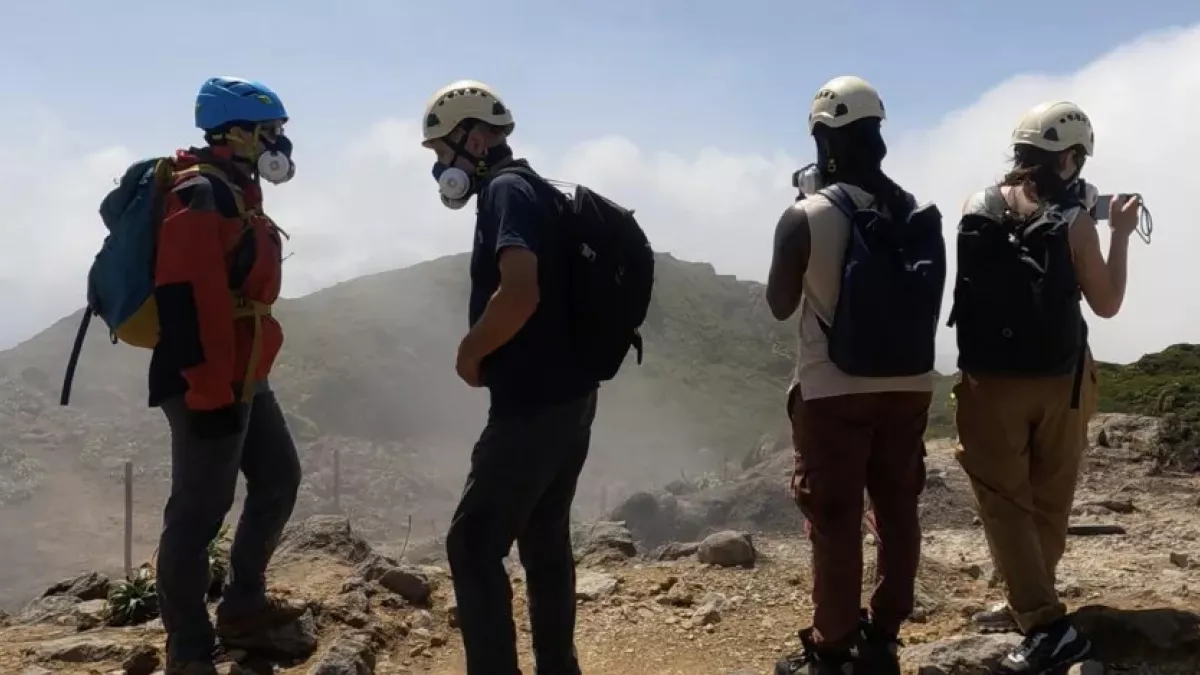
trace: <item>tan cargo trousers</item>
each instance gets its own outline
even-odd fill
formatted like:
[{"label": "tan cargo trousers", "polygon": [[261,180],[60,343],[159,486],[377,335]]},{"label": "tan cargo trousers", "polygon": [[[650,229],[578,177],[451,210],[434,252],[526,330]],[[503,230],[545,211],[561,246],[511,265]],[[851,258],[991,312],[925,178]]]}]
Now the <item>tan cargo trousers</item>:
[{"label": "tan cargo trousers", "polygon": [[953,390],[957,401],[956,419],[961,445],[956,457],[970,479],[993,561],[1005,583],[1008,602],[1021,629],[1026,631],[1064,617],[1066,610],[1055,589],[1056,568],[1066,549],[1067,526],[1083,454],[1087,444],[1087,424],[1097,405],[1097,373],[1090,353],[1086,353],[1079,372],[1061,376],[1020,378],[962,373]]}]

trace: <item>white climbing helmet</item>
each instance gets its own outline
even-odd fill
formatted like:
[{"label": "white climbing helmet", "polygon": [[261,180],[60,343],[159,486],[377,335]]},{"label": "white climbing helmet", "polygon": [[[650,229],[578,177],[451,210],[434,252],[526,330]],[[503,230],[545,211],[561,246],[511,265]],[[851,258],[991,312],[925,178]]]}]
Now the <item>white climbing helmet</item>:
[{"label": "white climbing helmet", "polygon": [[1094,131],[1089,118],[1080,107],[1070,102],[1062,101],[1042,103],[1027,111],[1020,120],[1012,134],[1012,145],[1028,144],[1050,152],[1059,152],[1078,145],[1083,147],[1087,155],[1092,155],[1094,150]]},{"label": "white climbing helmet", "polygon": [[839,128],[862,119],[871,118],[886,119],[884,106],[878,93],[866,80],[853,76],[842,76],[833,79],[824,84],[814,96],[808,120],[809,129],[811,134],[819,122],[831,128]]},{"label": "white climbing helmet", "polygon": [[469,119],[478,120],[494,126],[504,128],[510,133],[515,126],[511,112],[491,87],[481,82],[473,80],[460,80],[447,85],[436,92],[426,105],[423,120],[423,130],[424,142],[436,140],[448,135],[462,122]]}]

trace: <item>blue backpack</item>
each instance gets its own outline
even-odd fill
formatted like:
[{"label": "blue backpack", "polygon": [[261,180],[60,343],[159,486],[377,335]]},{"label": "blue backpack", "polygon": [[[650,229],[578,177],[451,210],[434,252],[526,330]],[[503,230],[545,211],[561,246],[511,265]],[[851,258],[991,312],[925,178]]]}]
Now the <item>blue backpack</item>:
[{"label": "blue backpack", "polygon": [[838,184],[818,191],[850,219],[850,235],[844,255],[840,291],[831,324],[820,322],[828,340],[829,359],[844,373],[862,377],[899,377],[923,374],[933,370],[935,362],[935,336],[938,328],[947,268],[945,243],[942,230],[942,216],[934,203],[913,209],[903,220],[896,221],[873,207],[859,208],[851,195]]},{"label": "blue backpack", "polygon": [[172,159],[159,157],[138,161],[128,168],[116,187],[105,196],[99,208],[101,219],[109,231],[88,273],[87,303],[67,366],[60,403],[65,406],[69,401],[70,390],[82,347],[92,316],[99,316],[108,328],[113,345],[120,342],[152,350],[158,342],[159,326],[157,307],[154,298],[157,233],[163,217],[164,197],[176,177],[195,172],[210,174],[227,181],[225,174],[211,165],[199,164],[177,172]]}]

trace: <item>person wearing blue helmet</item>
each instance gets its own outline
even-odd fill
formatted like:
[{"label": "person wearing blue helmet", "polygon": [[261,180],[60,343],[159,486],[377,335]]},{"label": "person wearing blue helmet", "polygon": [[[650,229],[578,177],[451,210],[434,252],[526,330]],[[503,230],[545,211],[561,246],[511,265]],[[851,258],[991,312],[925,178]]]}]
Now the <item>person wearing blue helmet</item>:
[{"label": "person wearing blue helmet", "polygon": [[[239,647],[265,630],[297,618],[303,609],[267,597],[265,571],[295,504],[302,473],[295,446],[268,378],[283,341],[281,326],[270,314],[281,288],[282,232],[263,211],[260,179],[282,184],[293,177],[292,145],[282,130],[289,116],[279,96],[260,83],[230,77],[206,80],[195,101],[195,123],[204,133],[206,145],[178,151],[171,160],[172,174],[158,236],[154,278],[159,330],[149,371],[150,406],[161,407],[171,429],[171,486],[157,558],[157,589],[167,641],[167,675],[215,675],[213,654],[218,634],[227,647]],[[207,550],[232,506],[239,472],[246,477],[246,498],[231,549],[229,577],[221,592],[215,631],[206,610],[206,597],[210,589]]]}]

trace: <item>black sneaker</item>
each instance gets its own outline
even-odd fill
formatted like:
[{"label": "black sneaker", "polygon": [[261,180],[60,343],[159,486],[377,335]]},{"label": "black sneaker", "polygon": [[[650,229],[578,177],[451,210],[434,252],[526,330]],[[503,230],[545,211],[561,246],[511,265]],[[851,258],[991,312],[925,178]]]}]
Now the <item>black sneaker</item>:
[{"label": "black sneaker", "polygon": [[862,642],[858,647],[858,661],[854,672],[866,675],[902,675],[898,655],[899,648],[903,646],[897,635],[891,635],[880,630],[871,622],[867,611],[863,610],[860,622],[860,631]]},{"label": "black sneaker", "polygon": [[812,639],[814,629],[810,627],[799,632],[801,649],[777,661],[773,675],[855,675],[853,653],[849,650],[831,650],[818,647]]},{"label": "black sneaker", "polygon": [[1016,650],[1009,654],[1001,661],[1000,666],[1003,673],[1026,675],[1043,675],[1083,660],[1089,655],[1092,649],[1092,643],[1087,637],[1079,633],[1068,619],[1064,618],[1047,625],[1030,631]]}]

